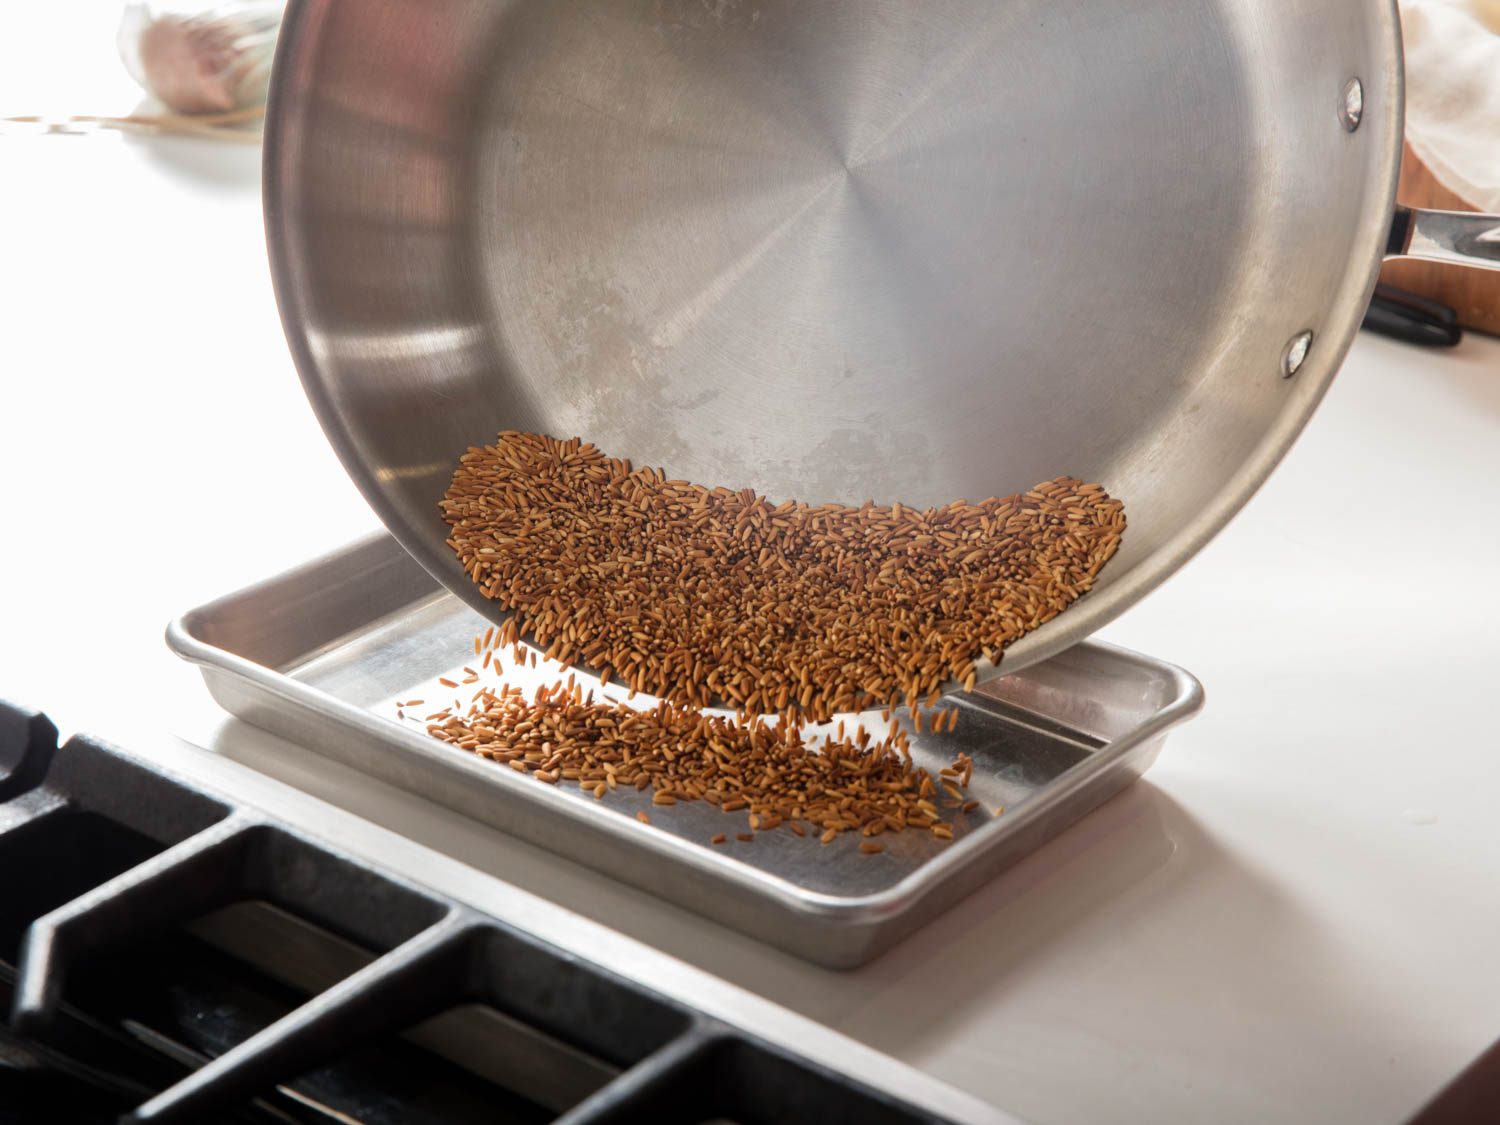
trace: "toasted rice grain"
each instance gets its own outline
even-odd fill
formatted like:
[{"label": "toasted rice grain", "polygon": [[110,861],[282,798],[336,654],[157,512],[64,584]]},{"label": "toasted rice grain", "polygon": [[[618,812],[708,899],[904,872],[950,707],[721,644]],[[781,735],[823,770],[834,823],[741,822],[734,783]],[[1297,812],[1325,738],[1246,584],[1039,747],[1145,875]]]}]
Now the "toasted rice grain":
[{"label": "toasted rice grain", "polygon": [[589,443],[504,431],[494,445],[471,448],[461,459],[441,506],[452,548],[483,594],[515,612],[497,636],[506,646],[527,637],[553,659],[592,668],[637,690],[697,708],[719,699],[745,713],[785,713],[819,721],[844,712],[931,699],[949,681],[973,689],[977,661],[1051,619],[1088,590],[1117,548],[1125,527],[1124,506],[1097,486],[1064,476],[1016,496],[933,508],[778,504],[754,493],[667,480],[663,472],[606,457]]}]

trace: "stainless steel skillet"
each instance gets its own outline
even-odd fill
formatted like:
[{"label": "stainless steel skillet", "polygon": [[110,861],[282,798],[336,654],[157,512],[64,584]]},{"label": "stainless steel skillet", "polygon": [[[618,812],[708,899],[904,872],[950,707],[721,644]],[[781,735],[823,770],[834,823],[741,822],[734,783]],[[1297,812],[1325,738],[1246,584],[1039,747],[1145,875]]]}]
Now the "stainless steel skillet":
[{"label": "stainless steel skillet", "polygon": [[1048,656],[1092,633],[1171,574],[1233,516],[1285,453],[1329,384],[1357,328],[1383,255],[1497,260],[1500,219],[1392,212],[1401,138],[1402,70],[1395,4],[1366,0],[1272,3],[1257,0],[434,0],[292,0],[277,59],[266,126],[265,209],[275,285],[295,359],[326,432],[359,486],[407,549],[457,594],[494,617],[448,553],[436,506],[459,452],[506,427],[588,437],[607,451],[694,480],[814,501],[934,503],[1007,494],[1063,472],[1101,481],[1126,503],[1130,531],[1095,592],[1006,653],[1007,671]]}]

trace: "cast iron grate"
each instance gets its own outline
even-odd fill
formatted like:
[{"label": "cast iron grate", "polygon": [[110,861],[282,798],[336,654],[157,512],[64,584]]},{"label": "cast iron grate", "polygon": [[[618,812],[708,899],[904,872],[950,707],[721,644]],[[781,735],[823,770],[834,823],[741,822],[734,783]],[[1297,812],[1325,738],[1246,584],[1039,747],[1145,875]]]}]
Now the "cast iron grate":
[{"label": "cast iron grate", "polygon": [[[416,1047],[389,1045],[393,1034],[440,1023],[443,1014],[482,1004],[509,1033],[510,1065],[571,1079],[578,1098],[470,1097],[493,1120],[674,1123],[819,1121],[823,1125],[901,1125],[940,1119],[660,995],[499,921],[330,848],[274,817],[175,777],[98,740],[78,735],[59,748],[56,729],[45,717],[0,702],[0,971],[0,992],[11,991],[11,1028],[0,1042],[0,1094],[21,1075],[30,1096],[69,1084],[97,1119],[163,1123],[204,1120],[416,1120],[415,1101],[383,1111],[375,1094],[342,1098],[365,1075],[380,1075],[423,1094],[428,1120],[446,1120],[441,1105],[456,1106],[472,1076],[450,1074]],[[327,979],[301,993],[265,979],[246,990],[246,967],[192,936],[205,918],[245,941],[255,926],[233,913],[247,904],[323,935],[342,959]],[[166,973],[171,987],[147,1002],[140,983]],[[152,1029],[170,1015],[183,1043]],[[329,1108],[337,1104],[369,1107],[369,1116]]]}]

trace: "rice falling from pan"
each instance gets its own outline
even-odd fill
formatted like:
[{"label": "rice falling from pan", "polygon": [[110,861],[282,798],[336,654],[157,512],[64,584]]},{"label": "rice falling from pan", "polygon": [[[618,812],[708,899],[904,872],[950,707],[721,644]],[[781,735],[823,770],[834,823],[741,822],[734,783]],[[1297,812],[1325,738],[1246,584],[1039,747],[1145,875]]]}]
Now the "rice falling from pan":
[{"label": "rice falling from pan", "polygon": [[1089,590],[1119,545],[1125,528],[1124,506],[1098,485],[1063,476],[1015,496],[922,509],[901,505],[813,506],[790,500],[777,504],[751,491],[695,485],[605,454],[584,441],[509,431],[463,455],[441,505],[452,550],[481,593],[513,612],[497,638],[503,646],[527,638],[550,657],[688,708],[721,702],[746,715],[781,714],[795,721],[825,721],[838,713],[934,702],[948,680],[973,688],[979,659],[998,660],[1005,647],[1066,609]]}]

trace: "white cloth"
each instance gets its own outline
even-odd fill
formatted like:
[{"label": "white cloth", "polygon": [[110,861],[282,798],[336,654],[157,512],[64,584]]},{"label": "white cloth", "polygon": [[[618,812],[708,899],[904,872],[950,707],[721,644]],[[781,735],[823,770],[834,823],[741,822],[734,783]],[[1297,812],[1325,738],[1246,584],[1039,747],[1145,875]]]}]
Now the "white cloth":
[{"label": "white cloth", "polygon": [[1500,213],[1500,0],[1402,0],[1402,19],[1406,56],[1406,137],[1413,150],[1439,181],[1479,210]]}]

